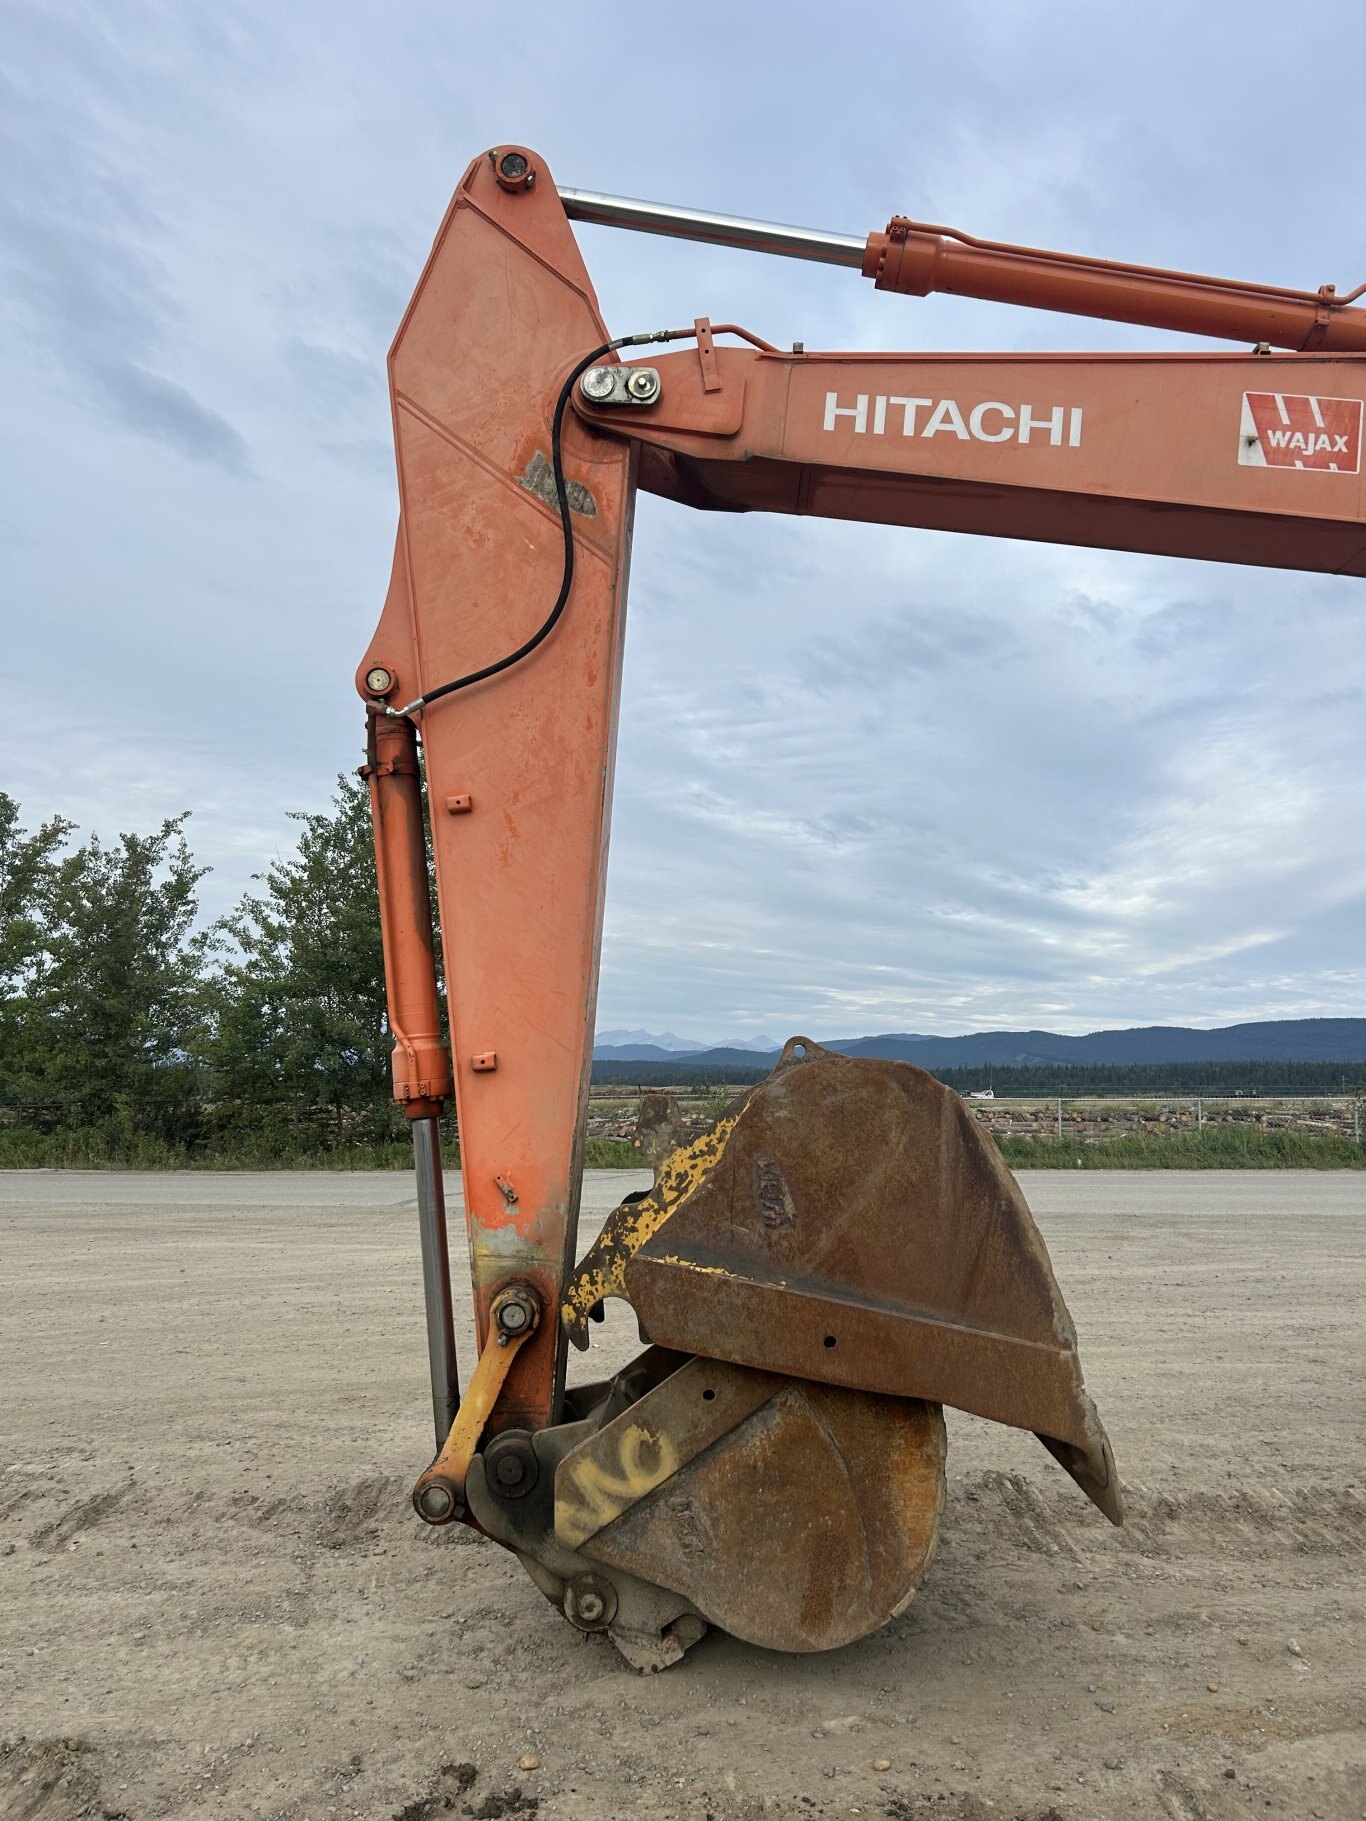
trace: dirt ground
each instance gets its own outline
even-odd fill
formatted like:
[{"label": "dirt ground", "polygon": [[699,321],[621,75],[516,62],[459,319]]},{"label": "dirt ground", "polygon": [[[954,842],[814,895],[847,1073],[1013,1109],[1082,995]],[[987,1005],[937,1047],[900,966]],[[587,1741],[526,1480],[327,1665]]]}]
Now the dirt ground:
[{"label": "dirt ground", "polygon": [[[31,1821],[257,1816],[289,1821],[560,1817],[942,1816],[957,1821],[1363,1817],[1366,1805],[1366,1176],[1354,1174],[1043,1174],[1024,1179],[1079,1329],[1082,1359],[1125,1480],[1130,1522],[1113,1531],[1031,1437],[950,1413],[950,1492],[940,1557],[908,1612],[869,1640],[828,1657],[781,1658],[712,1634],[663,1676],[637,1679],[605,1640],[580,1636],[539,1596],[514,1558],[463,1530],[427,1531],[412,1515],[407,1488],[431,1454],[412,1190],[406,1177],[325,1175],[94,1175],[33,1172],[0,1176],[0,1815]],[[615,1305],[580,1373],[596,1377],[635,1349],[630,1313]],[[642,1177],[606,1171],[589,1180],[599,1215]]]}]

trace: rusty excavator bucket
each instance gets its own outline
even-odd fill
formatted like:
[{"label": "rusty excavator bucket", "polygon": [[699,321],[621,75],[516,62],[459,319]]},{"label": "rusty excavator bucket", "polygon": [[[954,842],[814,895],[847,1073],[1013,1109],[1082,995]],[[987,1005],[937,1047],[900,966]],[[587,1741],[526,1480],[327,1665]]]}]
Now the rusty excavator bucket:
[{"label": "rusty excavator bucket", "polygon": [[[522,1439],[504,1433],[472,1465],[467,1488],[475,1517],[519,1552],[541,1587],[584,1628],[606,1628],[633,1663],[653,1668],[675,1659],[709,1622],[765,1647],[810,1652],[854,1641],[905,1608],[934,1556],[945,1485],[944,1403],[1034,1433],[1107,1517],[1122,1522],[1120,1490],[1108,1441],[1082,1380],[1074,1330],[1040,1235],[1015,1180],[956,1094],[908,1063],[847,1058],[795,1037],[767,1079],[738,1099],[711,1129],[661,1162],[652,1191],[618,1207],[568,1283],[559,1319],[572,1342],[587,1347],[589,1320],[607,1296],[629,1300],[652,1349],[614,1383],[569,1395],[581,1419]],[[511,1503],[497,1491],[500,1472],[520,1489],[530,1476],[539,1496]]]},{"label": "rusty excavator bucket", "polygon": [[1083,1386],[1074,1329],[1036,1225],[1015,1180],[956,1094],[911,1064],[846,1058],[799,1037],[788,1044],[773,1072],[708,1134],[666,1161],[652,1194],[615,1212],[569,1286],[562,1316],[571,1339],[584,1346],[587,1310],[606,1295],[625,1295],[652,1340],[670,1348],[857,1391],[943,1403],[1037,1434],[1097,1506],[1117,1524],[1123,1516],[1107,1438]]}]

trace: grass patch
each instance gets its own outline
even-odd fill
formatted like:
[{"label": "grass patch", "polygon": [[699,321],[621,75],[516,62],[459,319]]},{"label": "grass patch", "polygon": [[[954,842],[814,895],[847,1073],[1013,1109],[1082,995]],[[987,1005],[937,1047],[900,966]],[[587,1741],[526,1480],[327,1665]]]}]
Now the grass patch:
[{"label": "grass patch", "polygon": [[[160,1170],[235,1171],[270,1170],[325,1170],[374,1171],[412,1168],[412,1142],[405,1140],[379,1144],[325,1147],[276,1143],[257,1139],[224,1146],[176,1146],[145,1136],[110,1138],[102,1133],[63,1131],[48,1133],[12,1128],[0,1131],[0,1169]],[[459,1146],[443,1144],[443,1162],[451,1170],[459,1167]]]},{"label": "grass patch", "polygon": [[1366,1147],[1337,1135],[1320,1136],[1292,1131],[1264,1131],[1254,1126],[1220,1126],[1168,1135],[1135,1132],[1090,1143],[1072,1138],[1009,1136],[996,1140],[1006,1163],[1016,1169],[1366,1169]]},{"label": "grass patch", "polygon": [[600,1138],[590,1138],[585,1141],[584,1168],[648,1168],[641,1154],[627,1140]]},{"label": "grass patch", "polygon": [[[1072,1138],[1008,1136],[996,1140],[1005,1161],[1016,1169],[1366,1169],[1366,1148],[1343,1136],[1262,1130],[1254,1125],[1230,1124],[1168,1134],[1137,1132],[1090,1142]],[[412,1168],[412,1145],[407,1139],[363,1145],[324,1147],[283,1143],[260,1137],[230,1145],[179,1147],[152,1138],[63,1131],[48,1133],[13,1127],[0,1130],[0,1169],[263,1171],[271,1170],[394,1171]],[[641,1154],[625,1139],[590,1138],[584,1145],[584,1168],[645,1168]],[[460,1168],[458,1144],[442,1145],[445,1168]]]},{"label": "grass patch", "polygon": [[[406,1138],[384,1143],[328,1147],[289,1144],[264,1138],[248,1139],[230,1145],[179,1147],[149,1137],[66,1131],[45,1133],[23,1128],[0,1129],[0,1169],[157,1170],[237,1171],[292,1170],[391,1171],[413,1168],[412,1142]],[[583,1164],[588,1168],[642,1168],[643,1159],[626,1140],[587,1139]],[[443,1164],[451,1171],[460,1168],[459,1144],[447,1142],[442,1147]]]}]

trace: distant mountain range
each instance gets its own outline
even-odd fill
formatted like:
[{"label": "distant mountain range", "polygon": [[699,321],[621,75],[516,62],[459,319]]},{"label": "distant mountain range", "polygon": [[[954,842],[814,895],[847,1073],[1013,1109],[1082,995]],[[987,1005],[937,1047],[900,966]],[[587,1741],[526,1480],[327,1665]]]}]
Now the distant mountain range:
[{"label": "distant mountain range", "polygon": [[596,1060],[659,1060],[674,1055],[708,1054],[721,1049],[752,1054],[772,1055],[780,1052],[782,1045],[776,1040],[766,1036],[724,1039],[704,1043],[682,1039],[670,1032],[654,1033],[643,1030],[603,1030],[596,1035],[593,1054]]},{"label": "distant mountain range", "polygon": [[[1159,1026],[1100,1031],[1072,1037],[1040,1030],[983,1032],[955,1037],[897,1033],[828,1042],[824,1047],[849,1055],[909,1061],[925,1068],[1268,1061],[1366,1063],[1366,1018],[1318,1019],[1249,1022],[1210,1030]],[[736,1067],[775,1059],[782,1045],[763,1037],[698,1048],[667,1033],[613,1031],[600,1033],[593,1051],[595,1060],[625,1062],[687,1061],[690,1066]]]}]

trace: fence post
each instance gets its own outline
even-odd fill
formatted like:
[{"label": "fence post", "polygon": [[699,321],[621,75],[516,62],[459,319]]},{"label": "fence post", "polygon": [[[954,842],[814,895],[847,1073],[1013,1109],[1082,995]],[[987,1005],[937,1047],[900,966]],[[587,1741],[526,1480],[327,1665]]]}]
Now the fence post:
[{"label": "fence post", "polygon": [[1354,1103],[1354,1140],[1359,1146],[1361,1142],[1361,1102],[1359,1097]]},{"label": "fence post", "polygon": [[1060,1095],[1057,1100],[1057,1135],[1060,1141],[1063,1137],[1062,1102]]},{"label": "fence post", "polygon": [[1203,1132],[1203,1101],[1202,1097],[1197,1097],[1197,1130]]}]

